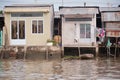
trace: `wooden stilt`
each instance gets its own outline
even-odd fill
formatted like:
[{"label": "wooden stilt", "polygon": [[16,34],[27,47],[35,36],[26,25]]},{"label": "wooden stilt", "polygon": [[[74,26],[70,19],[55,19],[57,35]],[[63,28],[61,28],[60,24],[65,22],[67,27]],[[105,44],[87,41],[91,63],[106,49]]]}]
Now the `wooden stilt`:
[{"label": "wooden stilt", "polygon": [[109,46],[107,49],[107,56],[109,56],[109,58],[111,54],[110,51],[111,51]]},{"label": "wooden stilt", "polygon": [[3,59],[4,53],[6,47],[4,47],[6,46],[2,47],[1,54],[1,59]]},{"label": "wooden stilt", "polygon": [[48,60],[49,51],[49,47],[47,45],[46,47],[46,60]]},{"label": "wooden stilt", "polygon": [[1,59],[3,59],[3,51],[1,51]]},{"label": "wooden stilt", "polygon": [[80,52],[79,41],[78,42],[78,46],[79,58],[80,56]]},{"label": "wooden stilt", "polygon": [[80,56],[80,47],[78,46],[79,58]]},{"label": "wooden stilt", "polygon": [[26,49],[27,51],[27,46],[24,46],[24,57],[23,57],[25,61],[27,52]]},{"label": "wooden stilt", "polygon": [[116,58],[117,48],[117,42],[118,38],[116,36],[116,42],[115,49],[115,53],[114,58]]},{"label": "wooden stilt", "polygon": [[96,45],[96,58],[98,56],[99,52],[99,47],[97,43]]},{"label": "wooden stilt", "polygon": [[62,57],[64,57],[64,47],[62,47]]}]

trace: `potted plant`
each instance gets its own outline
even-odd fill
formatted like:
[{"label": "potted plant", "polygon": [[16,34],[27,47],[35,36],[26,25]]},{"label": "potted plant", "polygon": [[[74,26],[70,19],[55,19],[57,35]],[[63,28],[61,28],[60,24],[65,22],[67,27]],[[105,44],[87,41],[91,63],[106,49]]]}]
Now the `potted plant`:
[{"label": "potted plant", "polygon": [[48,39],[47,42],[47,46],[51,46],[55,45],[55,41],[53,40]]}]

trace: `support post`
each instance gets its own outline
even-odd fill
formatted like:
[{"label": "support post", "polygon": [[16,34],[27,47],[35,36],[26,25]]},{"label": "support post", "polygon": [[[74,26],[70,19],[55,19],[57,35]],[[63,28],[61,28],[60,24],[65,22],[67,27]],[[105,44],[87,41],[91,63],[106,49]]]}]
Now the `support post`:
[{"label": "support post", "polygon": [[116,36],[116,42],[115,49],[115,53],[114,58],[116,58],[117,48],[117,42],[118,38]]},{"label": "support post", "polygon": [[64,57],[64,48],[63,46],[61,50],[62,52],[62,57]]},{"label": "support post", "polygon": [[1,59],[3,59],[4,53],[5,50],[6,52],[6,48],[7,47],[3,46],[1,52]]},{"label": "support post", "polygon": [[1,59],[3,59],[3,50],[0,51],[1,53]]},{"label": "support post", "polygon": [[99,51],[99,47],[97,43],[96,46],[96,50],[95,48],[96,52],[96,57],[98,57]]},{"label": "support post", "polygon": [[48,60],[49,51],[49,47],[47,45],[46,47],[46,60]]},{"label": "support post", "polygon": [[26,57],[27,51],[27,46],[24,46],[24,57],[23,57],[25,61]]},{"label": "support post", "polygon": [[78,46],[79,58],[80,56],[80,47]]}]

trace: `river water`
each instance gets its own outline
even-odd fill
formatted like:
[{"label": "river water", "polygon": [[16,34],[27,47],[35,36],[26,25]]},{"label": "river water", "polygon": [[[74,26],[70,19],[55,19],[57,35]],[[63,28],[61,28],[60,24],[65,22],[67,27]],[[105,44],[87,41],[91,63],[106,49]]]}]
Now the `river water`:
[{"label": "river water", "polygon": [[34,60],[20,60],[16,59],[0,60],[0,80],[120,80],[120,60],[119,58],[115,59],[111,58],[95,58],[97,59],[87,60],[38,60],[40,59]]}]

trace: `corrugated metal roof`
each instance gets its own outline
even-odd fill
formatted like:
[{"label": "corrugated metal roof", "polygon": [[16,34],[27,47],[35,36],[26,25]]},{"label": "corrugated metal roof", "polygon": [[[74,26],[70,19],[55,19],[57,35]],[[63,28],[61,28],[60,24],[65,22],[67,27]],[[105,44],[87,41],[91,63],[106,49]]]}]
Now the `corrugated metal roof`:
[{"label": "corrugated metal roof", "polygon": [[107,21],[105,22],[110,21],[120,21],[120,11],[118,12],[119,11],[115,12],[117,11],[113,11],[111,12],[102,12],[101,15],[102,21]]},{"label": "corrugated metal roof", "polygon": [[100,11],[98,11],[98,7],[91,7],[93,6],[89,7],[83,7],[79,6],[75,6],[73,7],[61,7],[59,13],[60,14],[96,14]]},{"label": "corrugated metal roof", "polygon": [[12,4],[14,5],[4,6],[7,7],[49,7],[54,5],[52,4]]},{"label": "corrugated metal roof", "polygon": [[99,10],[100,8],[100,12],[113,12],[120,11],[120,7],[100,7]]}]

